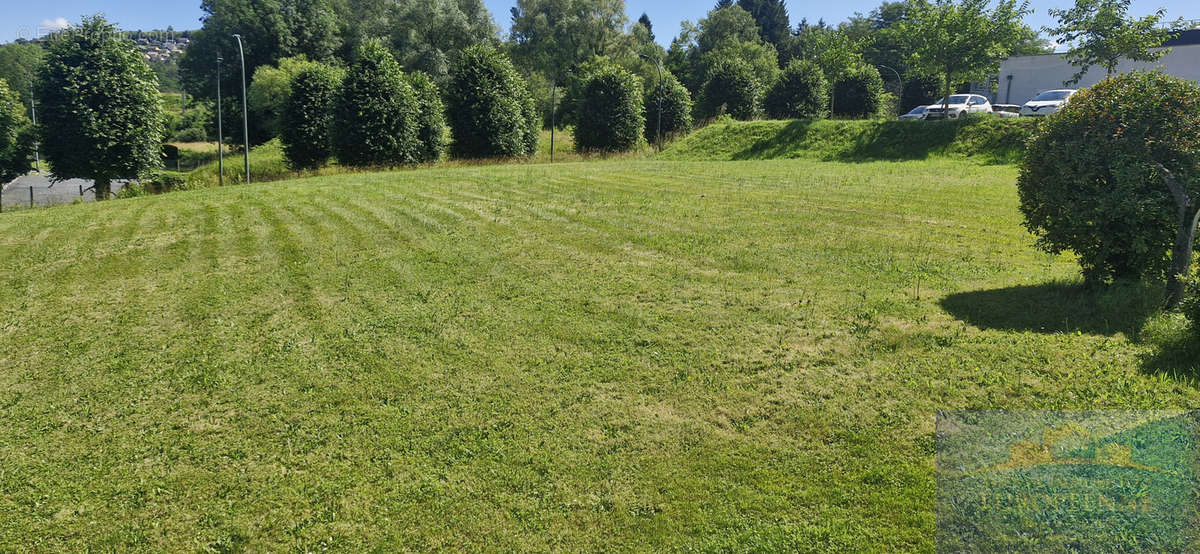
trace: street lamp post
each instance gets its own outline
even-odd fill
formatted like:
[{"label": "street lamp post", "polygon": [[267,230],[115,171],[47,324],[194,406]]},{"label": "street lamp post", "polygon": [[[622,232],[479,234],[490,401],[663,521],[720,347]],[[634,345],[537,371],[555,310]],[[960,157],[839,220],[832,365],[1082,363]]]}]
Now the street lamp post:
[{"label": "street lamp post", "polygon": [[878,67],[892,71],[896,76],[899,85],[896,102],[897,104],[896,110],[898,116],[902,109],[903,81],[902,77],[897,70],[885,65],[879,65]]},{"label": "street lamp post", "polygon": [[553,163],[554,159],[555,132],[556,122],[556,101],[557,79],[552,83],[551,106],[551,124],[550,157],[550,163]]},{"label": "street lamp post", "polygon": [[658,79],[657,96],[657,112],[656,135],[657,151],[662,152],[662,120],[662,109],[663,95],[665,91],[662,76],[662,65],[660,57],[652,59],[648,56],[644,54],[638,54],[643,58],[649,61],[654,61],[656,65]]},{"label": "street lamp post", "polygon": [[216,80],[217,98],[217,124],[218,146],[219,186],[223,186],[223,140],[222,117],[221,82],[221,65],[223,58],[218,56],[216,61],[217,65],[217,76]]},{"label": "street lamp post", "polygon": [[[36,102],[34,92],[34,82],[33,75],[29,74],[30,86],[31,119],[35,129],[37,124],[36,113]],[[41,174],[40,161],[40,144],[35,141],[34,145],[35,163],[36,171]]]},{"label": "street lamp post", "polygon": [[250,183],[249,152],[248,119],[247,100],[245,78],[245,71],[244,54],[242,42],[242,38],[240,34],[234,34],[239,46],[239,55],[241,66],[242,100],[244,144],[244,159],[245,181],[246,185]]}]

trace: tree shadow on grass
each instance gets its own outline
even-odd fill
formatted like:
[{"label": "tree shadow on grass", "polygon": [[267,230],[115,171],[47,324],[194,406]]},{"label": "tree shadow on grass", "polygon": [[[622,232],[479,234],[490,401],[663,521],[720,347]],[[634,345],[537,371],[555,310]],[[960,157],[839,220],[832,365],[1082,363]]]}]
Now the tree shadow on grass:
[{"label": "tree shadow on grass", "polygon": [[965,322],[984,329],[1027,331],[1050,334],[1077,332],[1102,335],[1124,334],[1129,337],[1136,337],[1148,318],[1160,310],[1163,291],[1162,284],[1120,283],[1097,287],[1076,283],[1052,282],[1044,284],[960,293],[948,296],[939,303],[947,312]]}]

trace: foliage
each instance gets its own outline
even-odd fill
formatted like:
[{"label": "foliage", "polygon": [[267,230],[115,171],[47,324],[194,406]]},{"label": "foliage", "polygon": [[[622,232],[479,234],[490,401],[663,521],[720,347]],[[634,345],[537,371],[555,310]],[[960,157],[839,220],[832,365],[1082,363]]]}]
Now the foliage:
[{"label": "foliage", "polygon": [[[674,75],[665,72],[662,83],[655,82],[643,97],[646,109],[645,126],[645,137],[647,141],[653,143],[657,140],[660,122],[662,135],[665,140],[691,130],[693,106],[690,94]],[[659,115],[659,107],[661,101],[661,119]]]},{"label": "foliage", "polygon": [[352,166],[392,166],[415,163],[421,158],[422,147],[418,138],[420,112],[416,95],[392,55],[377,41],[367,41],[360,46],[357,59],[344,78],[335,104],[332,135],[334,151],[340,163]]},{"label": "foliage", "polygon": [[251,144],[259,144],[280,135],[282,128],[281,123],[284,106],[288,100],[290,84],[296,75],[308,69],[318,66],[318,62],[309,61],[305,55],[280,59],[277,65],[264,65],[255,70],[252,80],[247,92],[248,106],[251,118]]},{"label": "foliage", "polygon": [[452,134],[451,152],[456,157],[478,158],[501,157],[521,157],[531,155],[536,149],[537,136],[530,137],[533,129],[541,128],[536,106],[509,58],[489,44],[477,44],[464,50],[451,73],[450,84],[446,94],[446,111]]},{"label": "foliage", "polygon": [[649,37],[650,41],[654,42],[655,38],[653,30],[653,26],[651,21],[648,15],[644,11],[636,22],[636,25],[641,25],[645,30]]},{"label": "foliage", "polygon": [[84,17],[79,26],[55,36],[49,41],[44,62],[38,74],[35,90],[39,106],[39,127],[40,151],[51,167],[51,178],[56,181],[74,178],[94,180],[97,199],[107,199],[112,179],[141,177],[161,165],[160,148],[165,132],[156,77],[127,39],[120,38],[115,28],[100,16]]},{"label": "foliage", "polygon": [[780,73],[777,54],[775,48],[769,43],[755,41],[753,42],[726,42],[700,57],[700,66],[705,72],[705,76],[720,60],[739,60],[749,65],[755,78],[760,87],[764,89],[774,84]]},{"label": "foliage", "polygon": [[791,27],[786,7],[784,0],[738,0],[737,6],[749,13],[754,19],[759,30],[760,37],[763,41],[776,45],[780,44],[790,35]]},{"label": "foliage", "polygon": [[849,34],[822,24],[812,25],[802,22],[799,32],[785,44],[786,54],[780,58],[785,64],[797,59],[809,61],[820,67],[828,82],[835,82],[846,69],[864,63],[861,51],[861,43]]},{"label": "foliage", "polygon": [[1187,316],[1191,323],[1193,334],[1200,336],[1200,269],[1193,269],[1192,273],[1188,277],[1186,281],[1186,297],[1180,310]]},{"label": "foliage", "polygon": [[539,72],[549,76],[572,68],[595,56],[604,55],[621,34],[627,20],[623,0],[518,0],[511,10],[512,23],[510,33],[512,60],[526,72]]},{"label": "foliage", "polygon": [[242,65],[239,61],[239,46],[234,34],[241,34],[246,77],[249,81],[259,67],[276,64],[283,58],[304,55],[311,61],[330,62],[342,42],[338,34],[338,19],[333,0],[201,0],[203,29],[191,33],[191,43],[179,61],[180,77],[185,89],[196,98],[215,99],[216,58],[224,57],[220,78],[222,91],[233,95],[241,90]]},{"label": "foliage", "polygon": [[0,44],[0,79],[8,83],[8,87],[18,94],[21,104],[28,105],[32,95],[30,77],[35,75],[42,61],[44,54],[43,48],[37,43],[23,43],[13,42],[5,44]]},{"label": "foliage", "polygon": [[793,60],[783,71],[782,75],[768,91],[764,100],[765,111],[769,117],[780,119],[819,119],[828,113],[830,89],[822,70],[815,63],[805,60]]},{"label": "foliage", "polygon": [[288,165],[295,169],[315,169],[326,164],[333,154],[333,115],[340,92],[343,73],[336,68],[323,64],[312,64],[300,70],[291,78],[288,94],[282,110],[282,125],[279,137]]},{"label": "foliage", "polygon": [[1027,1],[1000,0],[989,10],[989,0],[913,0],[906,18],[897,29],[908,41],[907,63],[917,72],[926,75],[939,75],[942,79],[943,96],[948,100],[955,83],[984,79],[998,71],[999,61],[1005,59],[1026,35],[1027,28],[1021,19],[1030,12]]},{"label": "foliage", "polygon": [[444,87],[448,80],[452,55],[472,44],[497,41],[498,29],[482,0],[399,0],[389,4],[389,12],[384,20],[387,25],[386,34],[390,46],[397,60],[406,71],[420,71],[426,73],[440,87]]},{"label": "foliage", "polygon": [[120,189],[116,196],[118,198],[129,198],[184,190],[188,189],[185,174],[168,171],[158,171],[141,180],[127,183]]},{"label": "foliage", "polygon": [[[199,101],[191,103],[187,110],[179,113],[167,112],[165,126],[170,139],[177,142],[202,142],[207,141],[209,136],[208,129],[215,125],[213,120],[214,116],[213,104],[209,101]],[[164,99],[177,96],[173,95],[164,95]]]},{"label": "foliage", "polygon": [[437,86],[428,74],[420,71],[414,71],[408,74],[408,81],[414,92],[417,101],[419,114],[418,131],[418,139],[421,145],[418,161],[423,163],[440,161],[446,150],[446,123],[444,106]]},{"label": "foliage", "polygon": [[[748,48],[743,45],[757,46],[762,44],[754,17],[740,7],[731,6],[712,10],[696,27],[684,21],[681,33],[673,42],[667,54],[667,67],[674,74],[692,91],[699,91],[707,79],[708,73],[716,62],[732,55],[741,58],[744,53],[758,57],[758,64],[748,59],[743,60],[761,69],[763,54],[768,48]],[[724,55],[709,55],[714,51],[723,47],[727,48]],[[777,61],[772,58],[771,62],[777,65]]]},{"label": "foliage", "polygon": [[585,76],[579,100],[581,110],[577,118],[574,129],[575,147],[582,152],[613,152],[628,151],[637,147],[645,127],[643,111],[642,84],[639,78],[622,68],[608,62]]},{"label": "foliage", "polygon": [[1079,83],[1092,65],[1100,65],[1111,77],[1122,59],[1145,62],[1154,62],[1166,54],[1166,50],[1150,50],[1161,46],[1170,36],[1169,30],[1158,27],[1166,12],[1161,9],[1139,20],[1128,15],[1131,0],[1075,0],[1075,5],[1069,9],[1051,9],[1048,14],[1058,19],[1059,25],[1047,30],[1063,44],[1072,45],[1063,57],[1080,70],[1064,86]]},{"label": "foliage", "polygon": [[698,109],[701,117],[711,117],[724,113],[730,114],[733,118],[743,120],[753,119],[759,115],[762,93],[761,85],[754,75],[751,66],[742,60],[734,58],[717,61],[710,71],[701,93]]},{"label": "foliage", "polygon": [[29,172],[32,162],[31,129],[18,95],[10,89],[4,80],[0,78],[0,187]]},{"label": "foliage", "polygon": [[880,113],[883,106],[883,83],[878,69],[865,65],[860,65],[847,69],[833,84],[832,91],[832,112],[834,116],[859,118],[875,116]]},{"label": "foliage", "polygon": [[1200,143],[1194,130],[1200,125],[1200,88],[1189,82],[1155,72],[1115,76],[1076,94],[1062,110],[1048,120],[1031,141],[1018,184],[1026,227],[1038,238],[1038,246],[1051,253],[1074,251],[1086,278],[1094,282],[1125,278],[1162,277],[1167,269],[1169,251],[1176,235],[1176,206],[1157,163],[1191,184],[1193,199],[1200,190]]}]

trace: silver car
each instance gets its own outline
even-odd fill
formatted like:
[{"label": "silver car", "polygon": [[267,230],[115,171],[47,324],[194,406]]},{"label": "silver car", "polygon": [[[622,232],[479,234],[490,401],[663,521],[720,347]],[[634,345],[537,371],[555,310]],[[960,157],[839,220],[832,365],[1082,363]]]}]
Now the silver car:
[{"label": "silver car", "polygon": [[1074,89],[1057,89],[1043,92],[1024,104],[1021,109],[1020,114],[1023,117],[1047,116],[1057,111],[1068,102],[1071,97],[1078,91]]}]

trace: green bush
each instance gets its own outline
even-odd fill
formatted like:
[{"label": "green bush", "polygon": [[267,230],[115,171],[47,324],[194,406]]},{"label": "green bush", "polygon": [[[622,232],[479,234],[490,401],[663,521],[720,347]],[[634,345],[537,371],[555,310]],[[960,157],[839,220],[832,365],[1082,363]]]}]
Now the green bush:
[{"label": "green bush", "polygon": [[661,97],[662,115],[661,119],[662,133],[665,138],[674,136],[689,131],[692,125],[692,117],[693,105],[690,94],[687,89],[675,76],[668,72],[663,75],[663,83],[656,83],[654,87],[647,92],[644,100],[646,115],[645,136],[648,142],[654,142],[657,137],[659,118],[659,102]]},{"label": "green bush", "polygon": [[768,91],[764,101],[765,112],[771,117],[778,119],[817,119],[823,117],[828,113],[829,101],[829,87],[821,68],[814,63],[806,60],[793,60],[785,69],[782,75]]},{"label": "green bush", "polygon": [[341,87],[342,75],[337,69],[323,64],[314,64],[302,70],[292,77],[287,98],[282,109],[280,139],[287,164],[294,169],[315,169],[326,164],[333,155],[333,144],[332,131],[334,107]]},{"label": "green bush", "polygon": [[1048,118],[1032,139],[1017,183],[1026,227],[1037,237],[1040,248],[1052,253],[1071,251],[1077,256],[1085,278],[1095,283],[1124,278],[1163,277],[1170,263],[1168,254],[1176,234],[1176,207],[1157,164],[1162,164],[1186,182],[1196,183],[1200,167],[1200,89],[1195,84],[1157,72],[1139,72],[1117,76],[1078,92],[1062,110]]},{"label": "green bush", "polygon": [[446,127],[444,106],[437,86],[431,78],[424,72],[416,71],[409,74],[408,78],[416,96],[420,114],[418,128],[418,136],[421,146],[419,161],[423,163],[430,162],[436,162],[442,158],[446,149]]},{"label": "green bush", "polygon": [[833,115],[841,117],[864,118],[876,116],[880,111],[883,101],[883,84],[882,79],[877,69],[864,65],[860,65],[851,68],[842,73],[835,81],[833,85]]},{"label": "green bush", "polygon": [[176,131],[172,137],[172,140],[176,142],[207,142],[207,135],[204,129],[199,127],[191,127]]},{"label": "green bush", "polygon": [[359,47],[356,60],[343,81],[334,112],[333,145],[340,164],[352,166],[391,166],[416,163],[421,157],[421,145],[418,137],[420,113],[416,96],[400,68],[388,50],[375,41],[368,41]]},{"label": "green bush", "polygon": [[453,140],[451,151],[455,157],[479,158],[502,157],[522,157],[531,155],[536,151],[537,137],[541,121],[537,113],[537,106],[508,57],[489,44],[481,43],[464,49],[452,71],[447,93],[447,113]]},{"label": "green bush", "polygon": [[739,59],[732,58],[717,61],[712,65],[701,91],[699,110],[701,117],[713,117],[726,112],[737,120],[748,120],[756,118],[760,111],[762,91],[750,65]]},{"label": "green bush", "polygon": [[1191,275],[1186,279],[1185,288],[1186,293],[1184,302],[1182,306],[1182,311],[1188,318],[1191,322],[1192,329],[1195,335],[1200,335],[1200,272],[1193,268]]},{"label": "green bush", "polygon": [[645,126],[643,111],[642,86],[640,79],[628,71],[613,64],[606,64],[585,77],[579,101],[579,112],[573,134],[576,149],[582,152],[599,151],[612,152],[632,150],[637,147]]}]

